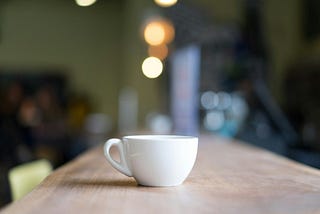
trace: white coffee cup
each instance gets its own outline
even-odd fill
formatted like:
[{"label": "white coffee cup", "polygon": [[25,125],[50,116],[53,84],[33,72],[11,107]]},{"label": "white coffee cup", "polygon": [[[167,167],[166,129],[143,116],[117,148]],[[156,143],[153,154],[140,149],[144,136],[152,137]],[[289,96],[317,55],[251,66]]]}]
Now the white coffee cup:
[{"label": "white coffee cup", "polygon": [[[113,167],[122,173],[130,177],[134,177],[138,184],[146,186],[173,186],[180,185],[187,177],[192,169],[196,159],[198,144],[198,138],[189,136],[167,135],[133,135],[131,136],[124,136],[121,140],[116,138],[110,139],[104,144],[104,153],[107,159]],[[120,162],[115,161],[110,154],[110,148],[115,145],[119,151],[120,157]]]}]

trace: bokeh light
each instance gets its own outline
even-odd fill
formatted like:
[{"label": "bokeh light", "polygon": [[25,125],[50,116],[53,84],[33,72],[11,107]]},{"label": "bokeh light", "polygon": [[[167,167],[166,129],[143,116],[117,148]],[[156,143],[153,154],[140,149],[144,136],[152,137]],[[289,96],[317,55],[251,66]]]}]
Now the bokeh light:
[{"label": "bokeh light", "polygon": [[216,93],[212,91],[207,91],[205,92],[201,95],[201,96],[200,100],[201,104],[202,107],[208,110],[210,109],[214,109],[219,103],[219,99]]},{"label": "bokeh light", "polygon": [[220,110],[224,110],[228,109],[231,105],[232,103],[232,99],[230,95],[231,94],[229,94],[225,92],[221,91],[222,92],[218,92],[217,94],[219,102],[217,108]]},{"label": "bokeh light", "polygon": [[163,19],[158,21],[161,26],[163,27],[165,34],[164,43],[168,44],[168,43],[172,42],[172,41],[174,38],[175,34],[175,30],[173,25],[169,20]]},{"label": "bokeh light", "polygon": [[156,4],[162,7],[168,7],[172,6],[177,3],[177,0],[154,0]]},{"label": "bokeh light", "polygon": [[148,57],[143,61],[142,68],[143,73],[146,77],[151,78],[157,78],[161,74],[163,69],[163,65],[161,61],[158,58],[154,57]]},{"label": "bokeh light", "polygon": [[155,22],[150,22],[145,28],[144,33],[144,37],[147,43],[154,46],[159,45],[163,43],[164,43],[165,37],[165,31],[163,26],[158,22],[153,21]]},{"label": "bokeh light", "polygon": [[163,44],[162,45],[154,46],[149,46],[148,51],[149,56],[152,56],[157,58],[161,60],[163,60],[167,57],[168,53],[168,49],[167,45]]},{"label": "bokeh light", "polygon": [[225,119],[224,115],[222,111],[212,110],[208,112],[207,112],[204,119],[204,127],[208,130],[212,131],[216,131],[222,128],[224,124],[225,120]]},{"label": "bokeh light", "polygon": [[163,44],[167,44],[171,42],[174,38],[175,32],[173,25],[170,21],[163,19],[159,20],[154,20],[148,23],[145,28],[144,31],[144,38],[145,40],[149,45],[156,46]]},{"label": "bokeh light", "polygon": [[82,6],[89,6],[95,3],[97,1],[95,0],[75,0],[77,4],[77,5]]}]

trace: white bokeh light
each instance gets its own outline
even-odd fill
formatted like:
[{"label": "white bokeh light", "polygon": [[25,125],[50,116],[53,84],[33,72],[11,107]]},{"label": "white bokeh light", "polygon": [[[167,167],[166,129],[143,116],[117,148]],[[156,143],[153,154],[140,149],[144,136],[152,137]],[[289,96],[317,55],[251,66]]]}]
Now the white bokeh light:
[{"label": "white bokeh light", "polygon": [[177,3],[177,0],[154,0],[156,4],[162,7],[169,7]]},{"label": "white bokeh light", "polygon": [[217,108],[220,110],[224,110],[228,109],[231,105],[232,104],[232,100],[231,95],[225,92],[221,91],[222,92],[218,92],[217,94],[219,102]]},{"label": "white bokeh light", "polygon": [[75,0],[77,4],[77,5],[82,6],[89,6],[95,3],[97,1],[95,0]]},{"label": "white bokeh light", "polygon": [[211,109],[215,108],[218,104],[219,103],[218,96],[212,91],[208,91],[204,92],[201,96],[200,100],[202,107],[208,110]]},{"label": "white bokeh light", "polygon": [[215,110],[213,110],[206,113],[204,120],[204,127],[208,130],[212,131],[216,131],[222,128],[224,124],[225,120],[225,118],[223,112]]},{"label": "white bokeh light", "polygon": [[142,70],[144,75],[149,78],[156,78],[161,75],[163,68],[163,66],[162,61],[155,57],[149,57],[145,59],[142,64]]}]

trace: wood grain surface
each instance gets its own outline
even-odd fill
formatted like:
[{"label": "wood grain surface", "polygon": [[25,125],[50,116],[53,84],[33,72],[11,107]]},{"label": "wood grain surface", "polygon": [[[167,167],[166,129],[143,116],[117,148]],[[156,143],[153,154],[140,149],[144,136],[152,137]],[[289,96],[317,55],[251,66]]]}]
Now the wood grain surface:
[{"label": "wood grain surface", "polygon": [[190,175],[182,185],[175,187],[166,187],[158,188],[138,186],[134,179],[123,175],[111,167],[103,155],[102,147],[98,147],[83,154],[73,161],[55,171],[30,193],[20,200],[11,204],[3,209],[0,213],[88,213],[216,213],[220,214],[227,213],[288,213],[292,214],[299,213],[320,213],[320,171],[294,162],[266,151],[248,145],[240,142],[209,136],[201,136],[199,142],[199,149],[196,163]]}]

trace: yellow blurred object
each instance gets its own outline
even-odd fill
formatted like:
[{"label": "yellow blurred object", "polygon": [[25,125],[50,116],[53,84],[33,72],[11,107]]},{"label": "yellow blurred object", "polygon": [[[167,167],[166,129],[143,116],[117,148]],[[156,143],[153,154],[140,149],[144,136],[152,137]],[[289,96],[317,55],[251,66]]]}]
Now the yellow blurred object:
[{"label": "yellow blurred object", "polygon": [[49,175],[52,171],[52,166],[48,160],[42,159],[40,160],[39,160],[17,166],[13,168],[9,171],[9,182],[11,191],[12,199],[15,201],[21,198],[28,193]]}]

